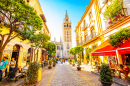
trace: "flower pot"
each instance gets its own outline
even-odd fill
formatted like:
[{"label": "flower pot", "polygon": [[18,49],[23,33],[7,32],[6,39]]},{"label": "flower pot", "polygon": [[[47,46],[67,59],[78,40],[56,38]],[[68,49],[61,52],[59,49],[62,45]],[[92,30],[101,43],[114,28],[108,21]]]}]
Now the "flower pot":
[{"label": "flower pot", "polygon": [[81,69],[81,67],[77,67],[77,70],[80,71]]},{"label": "flower pot", "polygon": [[100,80],[100,81],[102,84],[102,86],[111,86],[113,82],[105,82]]},{"label": "flower pot", "polygon": [[52,66],[55,67],[55,65]]},{"label": "flower pot", "polygon": [[49,66],[48,65],[48,69],[51,69],[53,67]]},{"label": "flower pot", "polygon": [[75,66],[75,64],[72,65]]}]

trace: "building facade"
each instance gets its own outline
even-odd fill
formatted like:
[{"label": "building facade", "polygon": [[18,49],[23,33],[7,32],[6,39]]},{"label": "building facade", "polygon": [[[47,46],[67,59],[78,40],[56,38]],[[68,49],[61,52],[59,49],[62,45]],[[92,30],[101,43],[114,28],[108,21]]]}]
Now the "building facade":
[{"label": "building facade", "polygon": [[[75,31],[76,35],[76,42],[77,46],[83,46],[84,50],[84,62],[87,62],[86,55],[86,49],[91,48],[93,49],[93,53],[96,50],[104,48],[103,49],[105,50],[104,46],[109,44],[105,44],[105,43],[109,38],[109,36],[115,33],[121,29],[122,28],[129,28],[130,26],[130,9],[129,5],[130,1],[128,0],[123,0],[122,5],[121,16],[117,20],[115,19],[110,25],[109,21],[105,20],[103,14],[106,9],[108,9],[108,6],[111,5],[114,0],[91,0],[85,11],[85,12],[81,18],[80,22],[78,22],[78,26],[77,24]],[[105,54],[100,52],[100,55],[98,55],[92,58],[91,53],[89,56],[89,60],[92,65],[93,60],[95,60],[99,62],[99,65],[102,61],[103,62],[107,63],[113,59],[117,59],[117,63],[122,64],[123,64],[123,61],[121,55],[118,55],[120,54],[114,56],[109,54],[110,55],[106,54],[108,55]],[[111,50],[110,51],[106,51],[106,52],[110,52]],[[114,52],[117,53],[117,50]],[[115,62],[114,60],[113,62]]]},{"label": "building facade", "polygon": [[[76,42],[77,46],[83,46],[84,50],[83,52],[84,54],[84,62],[88,62],[87,61],[86,57],[85,59],[86,55],[86,49],[90,48],[94,49],[99,45],[101,44],[101,37],[100,39],[101,32],[101,28],[102,30],[101,25],[99,22],[100,22],[100,17],[97,17],[98,14],[99,16],[98,7],[97,9],[97,4],[96,0],[91,0],[90,3],[86,9],[85,12],[82,17],[80,21],[76,27],[75,31],[76,35]],[[100,60],[102,59],[97,59]],[[90,60],[92,60],[91,58]]]},{"label": "building facade", "polygon": [[56,58],[63,58],[63,43],[61,37],[60,39],[60,43],[59,41],[58,43],[54,37],[54,41],[51,42],[54,43],[55,43],[57,48],[56,49]]},{"label": "building facade", "polygon": [[66,13],[62,27],[63,27],[62,31],[63,45],[63,57],[66,58],[70,57],[69,53],[69,49],[72,48],[72,30],[71,25],[72,27],[70,20],[69,22],[69,17],[67,13],[66,11]]},{"label": "building facade", "polygon": [[[3,56],[7,56],[9,58],[8,60],[10,64],[11,58],[15,58],[16,62],[17,62],[16,65],[20,67],[21,67],[25,66],[27,61],[28,61],[28,57],[30,56],[31,50],[31,44],[29,40],[25,40],[23,41],[21,40],[17,37],[15,38],[8,43],[4,50],[3,55]],[[49,35],[49,29],[47,28],[46,21],[45,17],[43,13],[40,5],[38,0],[27,0],[27,3],[33,7],[34,7],[35,10],[38,15],[42,18],[43,22],[43,27],[41,31],[40,32],[45,33]],[[46,54],[43,52],[47,50],[42,51],[44,50],[42,49],[37,50],[39,51],[38,54],[38,61],[41,59],[39,58],[46,57],[47,59],[47,54]],[[4,32],[4,34],[8,32],[9,28],[5,27],[3,27],[2,35]],[[33,57],[34,57],[34,55],[37,56],[36,52],[35,54],[34,52],[34,48],[32,51],[33,52]],[[5,18],[0,15],[0,19],[6,20]],[[32,61],[37,60],[34,58],[33,58],[32,57]],[[40,31],[36,31],[38,32]],[[1,23],[2,25],[2,22]]]}]

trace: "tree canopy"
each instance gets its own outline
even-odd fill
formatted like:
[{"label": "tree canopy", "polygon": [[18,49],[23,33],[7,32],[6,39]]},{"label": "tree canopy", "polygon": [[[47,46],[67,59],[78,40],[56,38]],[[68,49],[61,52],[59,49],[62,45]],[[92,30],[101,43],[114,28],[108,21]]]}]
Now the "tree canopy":
[{"label": "tree canopy", "polygon": [[44,45],[45,44],[50,40],[50,37],[47,35],[43,33],[44,34],[40,33],[38,34],[32,35],[30,38],[31,41],[34,42],[35,47],[38,48],[42,48]]},{"label": "tree canopy", "polygon": [[120,47],[124,42],[125,41],[129,41],[130,35],[130,28],[123,28],[121,29],[114,34],[109,36],[109,40],[110,44],[114,47]]},{"label": "tree canopy", "polygon": [[86,51],[86,55],[87,53],[86,58],[89,59],[89,55],[92,51],[94,49],[90,48],[87,48]]},{"label": "tree canopy", "polygon": [[81,46],[76,46],[75,48],[75,52],[78,53],[79,53],[85,49]]},{"label": "tree canopy", "polygon": [[[1,25],[0,32],[1,30],[0,36],[2,39],[0,43],[0,61],[2,56],[2,55],[6,45],[13,39],[16,37],[19,37],[24,40],[30,38],[31,34],[35,33],[36,30],[41,30],[42,26],[43,22],[42,24],[42,19],[37,15],[33,7],[29,6],[29,4],[25,1],[27,0],[0,0],[0,18],[1,16],[0,20],[1,22],[0,27]],[[2,34],[3,28],[4,26],[8,28],[9,31],[6,32],[8,33]],[[5,36],[7,37],[5,40]]]},{"label": "tree canopy", "polygon": [[56,54],[56,44],[52,43],[53,42],[49,42],[47,43],[43,46],[43,47],[47,49],[48,52],[50,57],[51,57]]},{"label": "tree canopy", "polygon": [[72,48],[70,49],[69,50],[69,54],[73,55],[76,54],[75,49],[76,48]]}]

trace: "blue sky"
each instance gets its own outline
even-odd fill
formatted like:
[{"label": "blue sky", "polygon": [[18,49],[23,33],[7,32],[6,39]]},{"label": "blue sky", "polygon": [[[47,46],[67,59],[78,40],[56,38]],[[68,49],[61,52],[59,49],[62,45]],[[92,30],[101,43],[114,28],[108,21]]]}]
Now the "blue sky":
[{"label": "blue sky", "polygon": [[54,40],[54,36],[56,39],[56,41],[60,41],[60,36],[62,36],[62,26],[66,11],[66,9],[69,17],[69,21],[70,19],[72,23],[72,43],[73,47],[76,46],[76,42],[75,40],[76,36],[74,31],[75,29],[75,28],[80,20],[82,15],[84,14],[86,7],[89,4],[90,0],[39,0],[41,6],[44,14],[46,18],[47,22],[47,25],[51,34],[51,40]]}]

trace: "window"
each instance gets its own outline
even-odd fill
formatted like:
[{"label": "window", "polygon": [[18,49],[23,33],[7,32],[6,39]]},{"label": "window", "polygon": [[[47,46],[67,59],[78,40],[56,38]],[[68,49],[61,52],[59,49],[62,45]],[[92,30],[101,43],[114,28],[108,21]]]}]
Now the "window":
[{"label": "window", "polygon": [[63,26],[66,27],[66,25]]},{"label": "window", "polygon": [[68,19],[65,20],[68,21]]},{"label": "window", "polygon": [[71,27],[71,25],[68,26]]},{"label": "window", "polygon": [[68,28],[68,23],[67,26]]},{"label": "window", "polygon": [[86,21],[84,20],[83,24],[85,28]]},{"label": "window", "polygon": [[93,39],[95,36],[95,34],[94,27],[91,28],[91,33]]},{"label": "window", "polygon": [[60,46],[57,46],[57,50],[60,50]]},{"label": "window", "polygon": [[69,44],[67,42],[67,49],[69,49]]},{"label": "window", "polygon": [[96,49],[98,47],[95,45],[94,44],[93,49]]},{"label": "window", "polygon": [[89,15],[89,19],[93,18],[92,17],[92,12],[90,12]]}]

